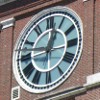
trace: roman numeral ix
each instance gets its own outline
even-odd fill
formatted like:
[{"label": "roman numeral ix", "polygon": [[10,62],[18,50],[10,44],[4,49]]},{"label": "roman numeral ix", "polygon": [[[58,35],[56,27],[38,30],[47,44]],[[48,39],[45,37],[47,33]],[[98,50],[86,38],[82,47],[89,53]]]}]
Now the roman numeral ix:
[{"label": "roman numeral ix", "polygon": [[25,44],[27,44],[33,46],[34,42],[31,42],[27,40],[26,39]]}]

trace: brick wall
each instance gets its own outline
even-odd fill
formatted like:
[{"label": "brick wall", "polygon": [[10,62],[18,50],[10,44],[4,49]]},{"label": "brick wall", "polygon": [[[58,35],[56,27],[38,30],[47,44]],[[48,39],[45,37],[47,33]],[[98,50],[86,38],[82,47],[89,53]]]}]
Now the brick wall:
[{"label": "brick wall", "polygon": [[95,6],[94,15],[95,13],[94,17],[95,15],[94,22],[94,56],[95,54],[94,59],[94,63],[95,65],[94,70],[95,74],[96,72],[100,72],[100,0],[96,0],[95,2]]},{"label": "brick wall", "polygon": [[[29,20],[37,13],[43,9],[45,9],[52,6],[65,6],[70,8],[76,12],[80,17],[83,23],[83,48],[82,55],[78,64],[74,71],[66,81],[61,85],[57,88],[47,93],[43,94],[33,94],[26,91],[21,88],[21,96],[20,100],[33,100],[42,96],[42,97],[46,95],[52,94],[58,91],[58,92],[65,89],[75,86],[80,86],[86,83],[86,78],[87,76],[100,71],[100,52],[99,48],[100,48],[99,42],[100,42],[99,36],[100,28],[100,4],[100,0],[95,0],[95,2],[94,4],[94,0],[88,0],[87,2],[83,2],[83,0],[65,0],[67,1],[59,0],[51,0],[53,1],[46,0],[49,2],[44,2],[45,0],[40,0],[40,1],[32,3],[33,4],[27,4],[23,2],[22,6],[16,6],[15,10],[13,5],[9,10],[8,8],[8,11],[1,10],[0,17],[0,21],[4,20],[8,18],[14,17],[16,21],[14,27],[12,27],[5,29],[0,32],[0,98],[3,98],[1,100],[10,100],[10,94],[11,88],[18,85],[14,77],[12,67],[12,54],[13,48],[21,31]],[[99,100],[100,98],[99,93],[100,95],[100,88],[97,87],[90,90],[85,93],[81,94],[82,95],[75,96],[75,100]],[[70,100],[74,100],[74,98],[73,98]],[[8,13],[9,11],[9,15]]]},{"label": "brick wall", "polygon": [[12,40],[13,34],[12,33],[13,31],[12,26],[11,28],[2,30],[0,34],[0,96],[2,96],[2,100],[8,100],[6,99],[10,100],[10,94],[12,82],[12,42],[13,44]]}]

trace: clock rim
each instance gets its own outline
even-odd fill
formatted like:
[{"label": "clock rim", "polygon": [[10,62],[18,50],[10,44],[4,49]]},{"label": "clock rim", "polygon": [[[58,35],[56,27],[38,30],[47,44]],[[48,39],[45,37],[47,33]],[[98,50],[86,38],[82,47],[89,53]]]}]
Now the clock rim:
[{"label": "clock rim", "polygon": [[[20,86],[24,89],[30,92],[35,93],[44,93],[51,90],[56,88],[65,81],[66,81],[71,74],[73,72],[77,65],[81,57],[83,49],[83,24],[81,19],[76,12],[69,8],[68,7],[56,6],[57,7],[52,7],[41,11],[37,14],[34,15],[31,19],[30,21],[29,19],[29,21],[22,30],[20,34],[19,35],[14,47],[13,52],[12,63],[13,61],[12,65],[13,65],[13,70],[14,76]],[[46,89],[43,91],[44,90],[40,90],[41,92],[36,91],[35,89],[31,89],[31,87],[29,90],[29,86],[28,86],[19,78],[17,77],[19,76],[18,72],[15,71],[15,69],[16,68],[17,71],[18,69],[15,67],[14,69],[14,66],[16,66],[15,62],[15,58],[14,55],[16,55],[15,50],[19,45],[18,44],[23,37],[23,33],[25,35],[24,33],[26,33],[32,24],[33,21],[34,23],[35,18],[38,18],[36,17],[41,15],[42,16],[41,14],[45,15],[48,11],[49,10],[50,11],[54,11],[55,9],[58,10],[65,11],[69,13],[77,19],[78,22],[79,20],[79,24],[81,33],[82,40],[81,41],[81,47],[80,52],[78,56],[77,61],[74,66],[71,70],[67,75],[67,78],[66,78],[61,82],[55,86],[52,87],[54,88]],[[34,92],[35,91],[37,92]]]}]

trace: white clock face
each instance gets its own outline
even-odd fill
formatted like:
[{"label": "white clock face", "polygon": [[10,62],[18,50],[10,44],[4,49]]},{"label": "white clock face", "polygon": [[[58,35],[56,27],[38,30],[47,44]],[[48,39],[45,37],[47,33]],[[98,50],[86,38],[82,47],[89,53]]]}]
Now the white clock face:
[{"label": "white clock face", "polygon": [[21,33],[21,34],[18,40],[14,49],[13,60],[13,68],[15,76],[15,77],[22,88],[30,92],[37,93],[41,93],[49,91],[55,88],[65,81],[74,69],[79,60],[81,54],[82,48],[82,40],[83,42],[82,35],[82,31],[81,22],[79,18],[76,13],[71,10],[67,8],[61,7],[54,7],[49,9],[41,11],[41,12],[34,16]]}]

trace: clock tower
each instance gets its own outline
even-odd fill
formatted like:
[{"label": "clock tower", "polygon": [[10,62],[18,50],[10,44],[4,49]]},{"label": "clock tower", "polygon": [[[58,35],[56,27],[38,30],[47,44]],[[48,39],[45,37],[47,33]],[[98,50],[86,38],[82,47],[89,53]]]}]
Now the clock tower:
[{"label": "clock tower", "polygon": [[100,100],[100,80],[99,55],[100,49],[99,42],[100,23],[99,25],[100,19],[99,15],[100,11],[100,0],[65,0],[67,1],[61,0],[27,0],[29,1],[21,0],[8,0],[6,1],[2,0],[0,3],[0,62],[0,100]]}]

